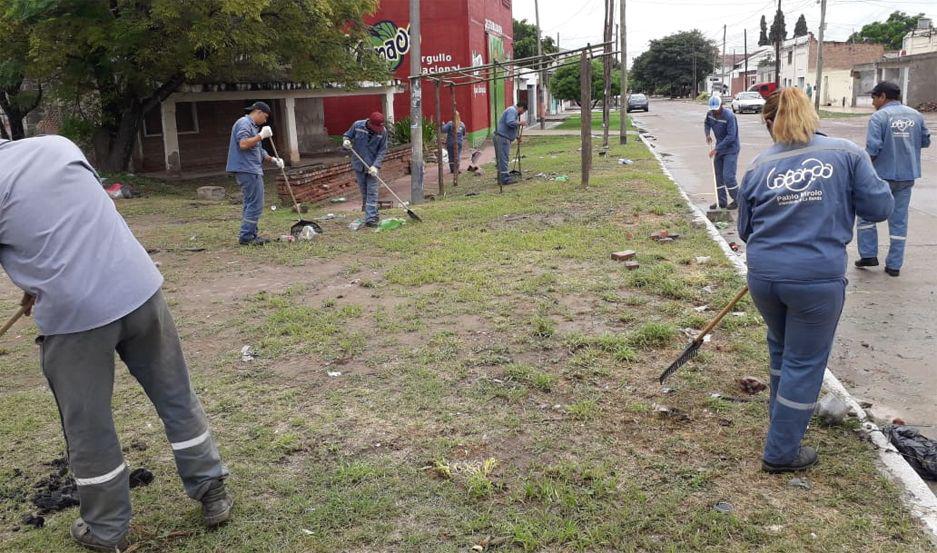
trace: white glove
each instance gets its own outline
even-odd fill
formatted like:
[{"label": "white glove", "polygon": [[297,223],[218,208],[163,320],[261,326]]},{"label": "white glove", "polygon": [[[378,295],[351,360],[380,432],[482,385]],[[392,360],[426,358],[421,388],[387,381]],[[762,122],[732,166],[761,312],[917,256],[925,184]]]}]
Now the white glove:
[{"label": "white glove", "polygon": [[344,138],[342,145],[343,149],[351,150],[352,148],[352,143],[348,138]]},{"label": "white glove", "polygon": [[272,137],[273,133],[272,129],[268,126],[264,126],[261,130],[259,134],[259,136],[263,139],[268,139]]},{"label": "white glove", "polygon": [[276,157],[274,157],[270,160],[280,169],[284,169],[285,165],[284,159]]},{"label": "white glove", "polygon": [[371,176],[378,176],[379,172],[379,168],[375,166],[371,166],[368,171]]}]

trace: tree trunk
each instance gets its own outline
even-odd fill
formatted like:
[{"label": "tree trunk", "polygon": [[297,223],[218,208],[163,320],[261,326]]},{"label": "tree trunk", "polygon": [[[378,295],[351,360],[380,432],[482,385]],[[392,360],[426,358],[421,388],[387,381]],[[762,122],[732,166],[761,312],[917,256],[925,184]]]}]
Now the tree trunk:
[{"label": "tree trunk", "polygon": [[103,159],[101,170],[112,173],[117,172],[123,172],[128,169],[135,140],[143,112],[141,103],[134,97],[130,102],[130,106],[126,107],[121,113],[119,125],[109,133],[109,142],[107,154]]}]

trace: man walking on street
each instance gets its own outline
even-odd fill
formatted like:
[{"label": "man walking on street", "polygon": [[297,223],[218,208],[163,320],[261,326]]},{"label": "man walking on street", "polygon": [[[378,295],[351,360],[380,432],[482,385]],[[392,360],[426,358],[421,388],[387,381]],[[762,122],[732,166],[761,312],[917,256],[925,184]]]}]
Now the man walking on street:
[{"label": "man walking on street", "polygon": [[365,213],[365,225],[372,228],[379,226],[379,209],[378,205],[380,185],[377,179],[388,145],[388,141],[384,115],[379,112],[374,112],[368,119],[356,121],[344,135],[343,142],[343,148],[352,151],[352,167],[355,173],[362,200],[362,209]]},{"label": "man walking on street", "polygon": [[[896,84],[886,81],[878,83],[871,93],[873,104],[877,111],[869,121],[866,149],[880,178],[888,181],[895,201],[895,208],[888,220],[890,240],[889,252],[885,264],[885,272],[892,277],[898,277],[903,264],[907,234],[909,205],[914,181],[921,177],[921,149],[929,147],[931,142],[930,133],[921,114],[915,110],[901,103],[901,90]],[[861,258],[855,262],[856,268],[878,266],[878,236],[876,223],[860,219],[857,228],[859,253]]]},{"label": "man walking on street", "polygon": [[269,160],[279,168],[284,168],[284,160],[269,156],[262,147],[262,140],[272,138],[272,129],[265,125],[271,113],[269,105],[264,102],[256,102],[247,109],[249,113],[240,118],[233,126],[230,136],[226,172],[234,174],[243,194],[243,208],[242,223],[239,235],[239,244],[244,245],[263,245],[270,241],[258,235],[258,227],[264,204],[264,187],[262,163]]},{"label": "man walking on street", "polygon": [[121,451],[111,409],[116,351],[153,403],[161,420],[187,495],[202,503],[203,521],[210,527],[228,521],[233,503],[223,484],[228,474],[210,432],[208,420],[194,392],[173,320],[161,291],[163,278],[104,190],[98,176],[76,145],[61,136],[45,136],[12,142],[0,140],[0,256],[0,263],[14,284],[24,291],[23,305],[32,307],[39,333],[41,366],[59,410],[71,469],[78,489],[81,515],[71,527],[71,536],[80,544],[91,549],[110,551],[126,549],[131,515],[129,472]]},{"label": "man walking on street", "polygon": [[457,132],[453,132],[454,122],[450,121],[443,125],[441,132],[446,133],[446,146],[449,157],[449,162],[450,172],[454,175],[459,167],[466,131],[466,125],[460,121]]},{"label": "man walking on street", "polygon": [[704,131],[707,143],[712,147],[713,141],[711,134],[715,136],[715,145],[708,154],[713,160],[717,191],[717,201],[710,206],[710,210],[721,209],[737,209],[736,199],[738,194],[737,169],[740,147],[737,120],[732,112],[723,108],[721,96],[713,95],[709,101],[709,109],[704,125]]},{"label": "man walking on street", "polygon": [[518,129],[526,124],[521,118],[527,111],[527,103],[519,102],[514,106],[508,107],[500,117],[493,139],[497,161],[498,177],[498,183],[504,185],[513,184],[518,181],[509,174],[509,160],[511,144],[516,138],[519,142]]}]

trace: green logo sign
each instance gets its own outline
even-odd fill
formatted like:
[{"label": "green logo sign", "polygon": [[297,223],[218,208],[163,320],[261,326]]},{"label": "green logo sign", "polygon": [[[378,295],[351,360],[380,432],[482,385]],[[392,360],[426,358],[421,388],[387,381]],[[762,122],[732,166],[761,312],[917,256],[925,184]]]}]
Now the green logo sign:
[{"label": "green logo sign", "polygon": [[388,61],[391,71],[395,71],[402,65],[404,56],[410,51],[411,44],[410,39],[409,25],[405,28],[399,27],[391,21],[386,20],[377,23],[370,28],[370,39],[373,47],[378,55]]}]

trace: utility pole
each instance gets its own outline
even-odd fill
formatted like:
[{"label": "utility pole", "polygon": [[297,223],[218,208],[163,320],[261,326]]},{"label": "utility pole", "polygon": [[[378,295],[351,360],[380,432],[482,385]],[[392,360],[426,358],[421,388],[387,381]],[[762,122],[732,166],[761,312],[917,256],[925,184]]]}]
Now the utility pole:
[{"label": "utility pole", "polygon": [[621,56],[621,85],[620,120],[620,143],[626,145],[628,141],[627,130],[628,80],[628,71],[626,19],[626,0],[620,0],[620,34]]},{"label": "utility pole", "polygon": [[423,171],[424,173],[421,80],[422,76],[421,59],[420,8],[420,0],[410,0],[410,38],[411,44],[410,59],[411,114],[411,148],[412,152],[411,171],[411,204],[419,204],[423,202],[424,196]]},{"label": "utility pole", "polygon": [[733,56],[732,60],[733,62],[732,73],[730,73],[730,96],[734,95],[736,93],[733,89],[732,82],[734,79],[733,77],[735,69],[736,51],[735,47],[733,50]]},{"label": "utility pole", "polygon": [[782,37],[780,35],[780,30],[778,16],[781,12],[781,0],[778,0],[778,5],[774,20],[778,25],[775,35],[775,54],[776,58],[775,63],[775,84],[779,89],[781,85],[780,74],[780,68],[781,64],[780,59],[780,49]]},{"label": "utility pole", "polygon": [[[814,89],[815,96],[814,101],[815,109],[819,110],[822,78],[824,61],[823,56],[824,34],[826,23],[826,12],[827,0],[819,0],[821,5],[821,14],[819,32],[819,37],[817,55],[817,72],[816,83]],[[808,53],[809,51],[809,41],[808,43]],[[809,59],[808,64],[809,67]]]},{"label": "utility pole", "polygon": [[744,31],[744,82],[743,91],[747,91],[750,85],[749,83],[748,68],[748,63],[747,40],[747,28]]},{"label": "utility pole", "polygon": [[693,64],[694,91],[694,99],[699,96],[698,80],[697,69],[697,53],[694,49],[692,62]]},{"label": "utility pole", "polygon": [[[725,82],[725,78],[726,74],[725,69],[726,44],[726,35],[727,27],[728,26],[724,25],[723,41],[722,56],[722,74],[721,78],[723,90],[725,90],[726,83]],[[733,60],[734,63],[734,57]]]},{"label": "utility pole", "polygon": [[608,148],[609,137],[610,117],[611,79],[611,67],[612,41],[614,4],[614,0],[605,0],[605,20],[603,37],[605,44],[603,51],[603,78],[604,84],[603,107],[603,148]]},{"label": "utility pole", "polygon": [[580,70],[581,75],[580,84],[581,141],[581,188],[588,188],[592,163],[591,114],[592,71],[591,54],[591,45],[588,45],[590,49],[581,51]]},{"label": "utility pole", "polygon": [[539,58],[538,62],[539,66],[538,83],[538,87],[536,93],[536,112],[540,118],[540,130],[545,129],[545,102],[540,101],[545,94],[545,73],[543,63],[543,54],[541,36],[541,30],[539,16],[539,0],[534,0],[535,8],[535,14],[537,33],[537,50]]}]

